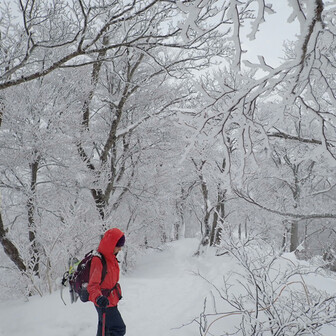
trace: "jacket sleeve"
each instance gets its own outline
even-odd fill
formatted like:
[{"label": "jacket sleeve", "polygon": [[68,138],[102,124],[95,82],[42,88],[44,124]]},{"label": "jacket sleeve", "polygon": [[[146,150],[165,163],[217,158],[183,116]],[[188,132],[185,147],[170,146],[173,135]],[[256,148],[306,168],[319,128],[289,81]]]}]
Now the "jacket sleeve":
[{"label": "jacket sleeve", "polygon": [[87,288],[89,295],[89,300],[95,303],[97,298],[102,295],[100,285],[102,274],[102,272],[103,268],[102,263],[99,257],[94,257],[91,262],[90,272],[89,283],[87,287]]}]

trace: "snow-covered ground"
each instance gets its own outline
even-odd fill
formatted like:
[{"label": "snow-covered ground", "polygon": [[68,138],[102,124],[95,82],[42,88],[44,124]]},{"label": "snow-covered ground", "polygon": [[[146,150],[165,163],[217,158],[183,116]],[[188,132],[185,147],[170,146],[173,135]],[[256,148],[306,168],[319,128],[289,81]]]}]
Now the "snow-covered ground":
[{"label": "snow-covered ground", "polygon": [[[168,244],[163,251],[152,251],[141,258],[134,271],[121,277],[121,283],[123,290],[123,299],[120,303],[119,308],[127,327],[127,336],[199,336],[198,324],[192,321],[200,316],[203,309],[205,297],[211,298],[209,281],[221,286],[222,276],[238,266],[229,256],[215,257],[214,251],[210,251],[206,255],[196,258],[192,256],[197,248],[198,241],[194,239],[186,239],[181,241]],[[64,291],[64,296],[68,304],[64,305],[60,298],[60,293],[56,292],[48,296],[31,298],[28,303],[21,300],[12,300],[0,303],[0,336],[96,336],[97,315],[92,303],[80,303],[70,304],[68,292]],[[330,292],[336,291],[336,279],[317,277],[309,274],[308,283]],[[239,322],[239,316],[229,316],[218,321],[217,328],[221,329],[222,335],[233,328],[234,324]],[[321,331],[322,336],[336,336],[336,327],[326,326]],[[206,276],[207,281],[197,274]],[[223,307],[219,305],[221,312]]]}]

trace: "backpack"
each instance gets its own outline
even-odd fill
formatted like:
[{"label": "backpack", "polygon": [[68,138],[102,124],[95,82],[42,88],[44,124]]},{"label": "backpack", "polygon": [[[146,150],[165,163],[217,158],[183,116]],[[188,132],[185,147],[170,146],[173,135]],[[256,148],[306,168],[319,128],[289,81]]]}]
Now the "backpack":
[{"label": "backpack", "polygon": [[79,297],[82,302],[87,302],[89,299],[89,294],[86,287],[87,287],[89,280],[91,263],[93,257],[99,257],[102,263],[103,268],[102,271],[101,283],[103,282],[107,272],[107,268],[106,261],[103,255],[96,251],[92,250],[86,254],[82,260],[78,261],[78,259],[71,259],[69,262],[69,271],[64,273],[62,281],[62,285],[65,286],[67,281],[69,282],[70,290],[71,303],[76,302]]}]

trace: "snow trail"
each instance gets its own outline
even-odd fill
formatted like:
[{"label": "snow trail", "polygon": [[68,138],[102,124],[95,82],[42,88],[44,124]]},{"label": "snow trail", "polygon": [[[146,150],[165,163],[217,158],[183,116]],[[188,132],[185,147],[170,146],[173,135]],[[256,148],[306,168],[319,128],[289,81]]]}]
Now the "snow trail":
[{"label": "snow trail", "polygon": [[[195,259],[192,255],[197,247],[197,240],[187,239],[182,243],[172,243],[167,245],[163,251],[152,252],[142,257],[134,271],[121,277],[120,281],[123,292],[123,298],[119,304],[119,308],[127,326],[127,336],[171,336],[189,336],[197,334],[197,326],[193,325],[180,329],[176,329],[197,317],[202,308],[202,299],[198,300],[203,291],[206,296],[206,287],[201,279],[195,275]],[[63,295],[67,303],[66,307],[62,302],[58,291],[49,296],[32,298],[27,302],[16,300],[0,303],[0,336],[40,336],[94,336],[96,332],[97,315],[92,303],[80,303],[70,304],[68,290],[65,288]]]}]

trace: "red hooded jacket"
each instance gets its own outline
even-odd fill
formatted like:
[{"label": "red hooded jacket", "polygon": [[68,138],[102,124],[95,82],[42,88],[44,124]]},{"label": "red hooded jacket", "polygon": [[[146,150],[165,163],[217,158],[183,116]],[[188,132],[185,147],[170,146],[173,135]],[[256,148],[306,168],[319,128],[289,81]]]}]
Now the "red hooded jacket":
[{"label": "red hooded jacket", "polygon": [[[102,270],[103,268],[102,263],[99,257],[94,257],[91,262],[90,275],[89,283],[87,288],[89,295],[89,300],[95,303],[97,298],[102,295],[102,290],[106,290],[111,289],[116,285],[119,280],[120,268],[116,257],[114,254],[114,250],[119,239],[124,235],[122,231],[116,228],[114,228],[107,231],[104,235],[100,243],[97,251],[102,254],[105,258],[107,266],[107,272],[103,282],[100,285],[102,274]],[[119,301],[119,297],[117,291],[113,290],[108,297],[109,303],[109,307],[116,306]]]}]

